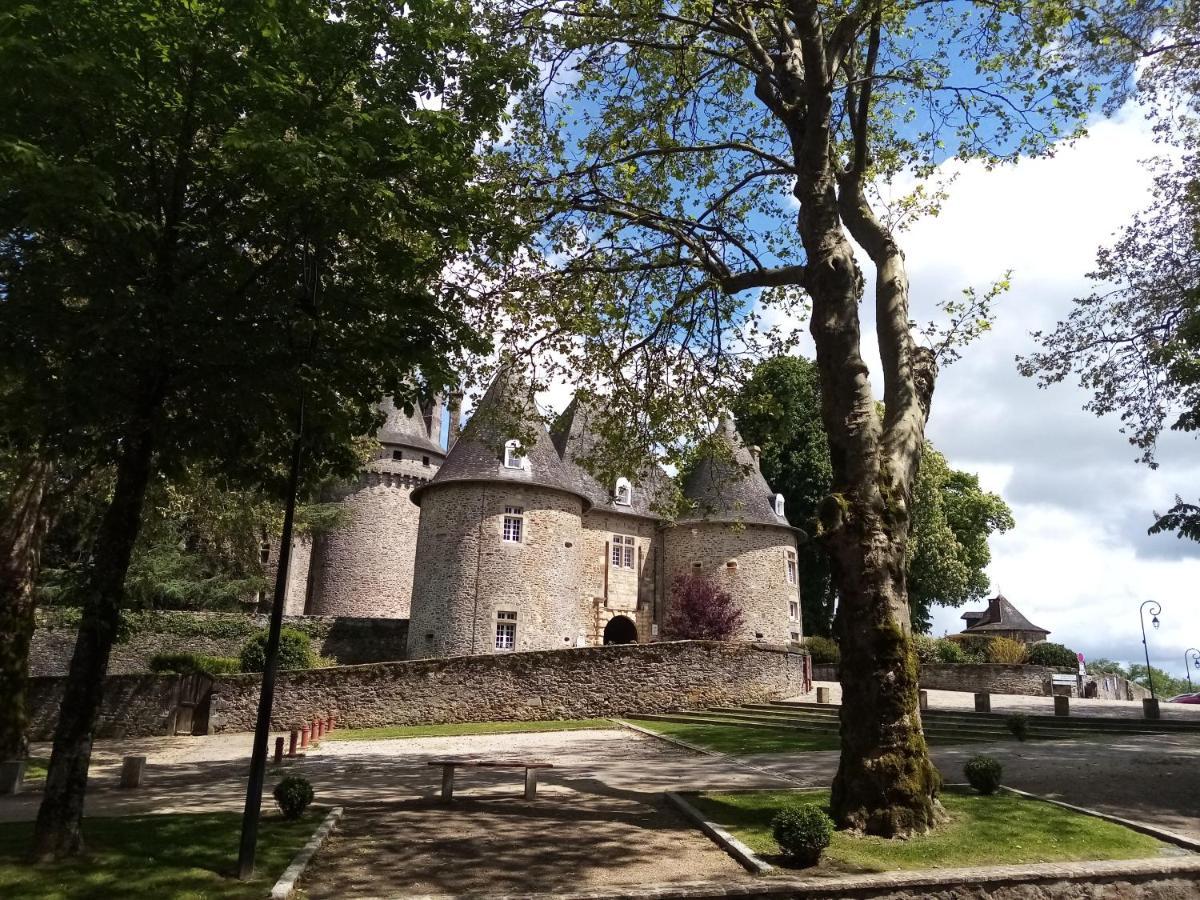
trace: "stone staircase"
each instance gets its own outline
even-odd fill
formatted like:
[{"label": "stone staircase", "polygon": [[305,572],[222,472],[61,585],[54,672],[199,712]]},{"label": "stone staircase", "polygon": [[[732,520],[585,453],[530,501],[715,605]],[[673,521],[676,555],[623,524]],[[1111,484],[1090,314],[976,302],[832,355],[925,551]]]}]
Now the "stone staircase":
[{"label": "stone staircase", "polygon": [[[804,732],[837,735],[839,726],[840,706],[797,701],[777,701],[768,703],[638,716],[642,719],[700,724],[795,730]],[[1200,721],[1124,719],[1095,716],[1061,717],[1029,714],[1029,739],[1062,740],[1076,737],[1200,733]],[[1005,722],[1007,714],[944,710],[927,710],[922,715],[925,734],[930,743],[944,744],[1014,740]]]}]

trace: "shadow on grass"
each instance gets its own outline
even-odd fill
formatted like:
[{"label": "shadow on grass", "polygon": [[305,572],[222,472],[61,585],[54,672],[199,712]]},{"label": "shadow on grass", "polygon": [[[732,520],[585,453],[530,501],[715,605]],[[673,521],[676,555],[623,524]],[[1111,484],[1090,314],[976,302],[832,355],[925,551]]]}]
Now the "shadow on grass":
[{"label": "shadow on grass", "polygon": [[260,826],[256,878],[243,882],[235,879],[241,816],[226,812],[178,815],[149,815],[84,819],[85,856],[53,863],[31,866],[27,861],[33,834],[33,823],[0,823],[0,896],[25,900],[125,898],[213,898],[219,900],[262,897],[314,830],[325,811],[312,810],[297,822],[287,822],[276,815],[264,816]]}]

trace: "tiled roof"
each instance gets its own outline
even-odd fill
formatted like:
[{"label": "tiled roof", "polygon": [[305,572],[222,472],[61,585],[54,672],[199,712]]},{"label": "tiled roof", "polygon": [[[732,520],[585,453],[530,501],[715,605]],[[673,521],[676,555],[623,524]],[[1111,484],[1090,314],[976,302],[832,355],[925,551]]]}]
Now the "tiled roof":
[{"label": "tiled roof", "polygon": [[426,425],[421,407],[415,403],[411,414],[406,413],[402,407],[398,407],[393,399],[389,398],[380,403],[380,409],[388,417],[377,433],[376,438],[381,444],[395,445],[428,451],[442,456],[446,451],[432,440]]},{"label": "tiled roof", "polygon": [[983,611],[965,613],[962,617],[968,624],[963,633],[974,633],[992,631],[1028,631],[1049,634],[1049,630],[1034,625],[1007,600],[1002,594],[988,600],[988,608]]},{"label": "tiled roof", "polygon": [[[563,464],[545,426],[537,413],[528,385],[507,369],[502,369],[495,377],[434,478],[414,490],[409,497],[418,505],[424,493],[438,485],[450,482],[477,481],[516,483],[553,488],[580,496],[588,506],[592,501]],[[533,435],[532,442],[522,447],[528,464],[520,469],[504,467],[504,448],[507,440],[525,437]]]},{"label": "tiled roof", "polygon": [[774,494],[759,470],[758,463],[743,443],[730,420],[722,418],[715,436],[730,451],[724,458],[711,454],[698,462],[683,485],[683,497],[695,506],[681,514],[679,524],[696,521],[734,522],[791,527],[785,516],[778,516],[774,510]]},{"label": "tiled roof", "polygon": [[669,483],[669,477],[656,466],[640,475],[633,473],[627,475],[632,485],[632,503],[627,506],[614,503],[615,484],[611,489],[603,485],[579,463],[595,451],[599,439],[594,432],[595,415],[592,407],[575,398],[554,424],[550,433],[555,446],[562,460],[564,469],[578,492],[587,496],[595,510],[659,519],[652,506]]}]

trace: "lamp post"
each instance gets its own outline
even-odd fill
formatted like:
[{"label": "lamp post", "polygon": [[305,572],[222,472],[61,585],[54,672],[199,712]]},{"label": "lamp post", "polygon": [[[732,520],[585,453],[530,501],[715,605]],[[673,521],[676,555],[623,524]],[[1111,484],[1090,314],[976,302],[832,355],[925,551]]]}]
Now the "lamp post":
[{"label": "lamp post", "polygon": [[1192,648],[1188,648],[1185,652],[1185,672],[1189,686],[1189,694],[1193,689],[1192,679],[1190,674],[1189,657],[1197,669],[1200,669],[1200,649]]},{"label": "lamp post", "polygon": [[1142,603],[1139,609],[1139,615],[1142,632],[1142,639],[1145,655],[1147,670],[1147,676],[1152,699],[1156,699],[1151,668],[1149,659],[1145,628],[1144,613],[1147,606],[1152,606],[1152,625],[1156,630],[1160,624],[1158,616],[1161,612],[1161,606],[1157,601],[1149,600]]}]

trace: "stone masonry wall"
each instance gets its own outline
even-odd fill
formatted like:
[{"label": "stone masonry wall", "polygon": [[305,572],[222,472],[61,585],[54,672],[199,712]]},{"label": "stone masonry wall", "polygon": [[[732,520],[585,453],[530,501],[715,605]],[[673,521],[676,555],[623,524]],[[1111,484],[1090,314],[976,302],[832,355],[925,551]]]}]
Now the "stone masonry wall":
[{"label": "stone masonry wall", "polygon": [[[111,675],[147,672],[150,658],[160,652],[188,651],[215,656],[236,657],[248,637],[269,624],[266,614],[162,611],[139,614],[129,640],[114,646],[109,668]],[[320,617],[285,617],[284,627],[297,627],[309,633],[317,652],[344,665],[404,659],[408,627],[407,620],[390,620]],[[42,613],[31,644],[30,669],[32,676],[58,676],[67,673],[76,637],[75,627],[66,625],[51,616]]]},{"label": "stone masonry wall", "polygon": [[[288,569],[288,579],[284,609],[285,615],[294,616],[304,615],[308,593],[313,540],[309,534],[295,536],[292,543],[292,551]],[[278,569],[280,540],[273,536],[268,543],[268,557],[263,567],[263,571],[266,587],[259,597],[260,609],[269,610],[273,597],[274,587]]]},{"label": "stone masonry wall", "polygon": [[[803,656],[778,646],[709,642],[663,642],[645,645],[626,645],[414,661],[280,674],[274,708],[273,727],[284,728],[317,714],[335,713],[341,726],[364,727],[455,722],[627,716],[720,704],[759,702],[793,696],[802,690]],[[253,727],[260,684],[259,675],[222,676],[214,685],[209,723],[214,732],[246,731]]]},{"label": "stone masonry wall", "polygon": [[[1074,670],[1030,665],[987,664],[972,664],[924,665],[920,669],[919,686],[926,689],[1038,696],[1050,696],[1051,676],[1055,674],[1074,674]],[[838,681],[835,665],[814,665],[813,678],[818,681]]]},{"label": "stone masonry wall", "polygon": [[[182,688],[189,682],[188,676],[142,674],[138,675],[111,675],[105,681],[103,701],[96,736],[103,738],[138,737],[165,735],[172,733]],[[29,679],[27,702],[29,717],[29,738],[35,741],[51,740],[66,682],[64,677],[37,677]]]},{"label": "stone masonry wall", "polygon": [[[427,490],[422,498],[408,655],[410,659],[477,653],[494,654],[498,612],[516,612],[516,650],[527,651],[570,647],[586,635],[588,624],[582,614],[581,499],[573,495],[536,486],[474,482],[449,482]],[[503,541],[503,524],[506,506],[524,510],[521,543]]]},{"label": "stone masonry wall", "polygon": [[[588,512],[583,515],[583,593],[584,615],[590,619],[590,627],[586,636],[589,644],[602,644],[604,627],[611,618],[622,614],[634,621],[638,630],[638,641],[644,643],[652,638],[653,611],[655,607],[657,553],[661,552],[661,536],[655,520],[634,516],[600,512]],[[615,535],[634,538],[633,568],[612,564],[612,548]]]},{"label": "stone masonry wall", "polygon": [[[665,562],[666,582],[660,620],[664,622],[669,614],[671,581],[675,575],[697,571],[712,578],[721,588],[729,592],[743,611],[743,624],[738,639],[755,640],[757,635],[770,642],[785,643],[795,634],[802,635],[801,620],[789,618],[789,602],[794,601],[799,607],[799,586],[787,582],[786,551],[796,549],[795,535],[787,529],[757,525],[737,526],[713,522],[684,524],[665,530]],[[698,562],[702,567],[698,570],[693,567]]]}]

